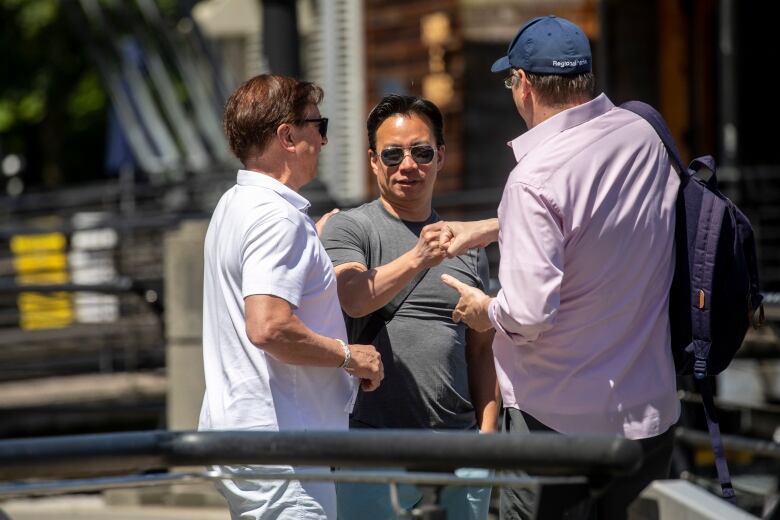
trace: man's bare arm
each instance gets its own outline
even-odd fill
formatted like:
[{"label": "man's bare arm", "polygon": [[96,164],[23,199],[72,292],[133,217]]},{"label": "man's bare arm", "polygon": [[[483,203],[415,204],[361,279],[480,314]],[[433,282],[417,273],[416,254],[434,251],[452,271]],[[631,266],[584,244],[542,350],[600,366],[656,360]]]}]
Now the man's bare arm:
[{"label": "man's bare arm", "polygon": [[336,266],[335,271],[337,276],[339,299],[344,310],[349,316],[355,318],[365,316],[385,306],[423,270],[441,263],[445,257],[444,251],[438,246],[441,229],[440,222],[423,227],[417,243],[413,248],[396,259],[384,265],[370,269],[358,262],[350,262]]},{"label": "man's bare arm", "polygon": [[468,379],[472,403],[474,407],[477,419],[477,423],[481,432],[485,433],[497,431],[499,412],[499,394],[492,350],[493,330],[483,332],[479,332],[472,329],[466,329],[466,354],[468,369]]},{"label": "man's bare arm", "polygon": [[[246,333],[252,343],[279,361],[290,364],[325,367],[340,367],[345,359],[345,352],[338,340],[315,333],[293,314],[292,306],[284,299],[269,295],[253,295],[245,298]],[[368,391],[376,389],[384,376],[381,356],[372,345],[353,344],[348,346],[351,353],[351,359],[346,369],[354,375],[360,378],[364,390]]]}]

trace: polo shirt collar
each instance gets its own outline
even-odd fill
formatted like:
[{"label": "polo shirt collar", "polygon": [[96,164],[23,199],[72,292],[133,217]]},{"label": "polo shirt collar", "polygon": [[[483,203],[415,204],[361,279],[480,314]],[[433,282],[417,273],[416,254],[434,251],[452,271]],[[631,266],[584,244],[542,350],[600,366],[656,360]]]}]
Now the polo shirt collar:
[{"label": "polo shirt collar", "polygon": [[265,188],[274,191],[300,211],[306,215],[311,205],[308,200],[273,177],[263,173],[245,170],[239,170],[237,176],[237,184],[243,186],[255,186]]},{"label": "polo shirt collar", "polygon": [[565,110],[553,116],[506,144],[511,147],[518,162],[533,148],[551,136],[579,125],[601,115],[614,108],[614,104],[602,93],[591,101]]}]

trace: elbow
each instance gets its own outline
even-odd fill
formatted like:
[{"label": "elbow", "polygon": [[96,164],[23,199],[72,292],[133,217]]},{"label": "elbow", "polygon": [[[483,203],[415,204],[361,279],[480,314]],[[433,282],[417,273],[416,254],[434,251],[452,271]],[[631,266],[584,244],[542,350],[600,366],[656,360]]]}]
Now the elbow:
[{"label": "elbow", "polygon": [[337,274],[337,288],[340,305],[344,313],[352,319],[362,318],[379,309],[372,304],[375,302],[374,285],[375,270],[366,271],[359,269],[348,269],[345,271]]},{"label": "elbow", "polygon": [[369,298],[356,296],[351,292],[345,288],[340,290],[338,295],[342,310],[346,314],[351,318],[361,318],[366,316],[375,310],[370,308],[366,304]]},{"label": "elbow", "polygon": [[280,326],[272,320],[267,320],[262,323],[247,323],[246,330],[247,337],[252,344],[259,348],[264,349],[269,346],[274,344],[278,341],[280,334]]},{"label": "elbow", "polygon": [[361,318],[367,316],[371,311],[367,309],[362,305],[350,302],[344,302],[341,304],[343,312],[351,318]]}]

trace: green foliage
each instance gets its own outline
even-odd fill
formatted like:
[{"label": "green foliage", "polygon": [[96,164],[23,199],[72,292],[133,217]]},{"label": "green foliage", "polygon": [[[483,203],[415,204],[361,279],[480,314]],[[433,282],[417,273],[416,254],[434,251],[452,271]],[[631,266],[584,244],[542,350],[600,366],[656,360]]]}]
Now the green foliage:
[{"label": "green foliage", "polygon": [[105,127],[106,95],[99,78],[81,45],[66,22],[66,13],[60,12],[74,5],[60,0],[0,0],[0,117],[0,153],[21,153],[27,160],[26,185],[43,185],[52,187],[63,180],[67,182],[102,175],[103,136]]},{"label": "green foliage", "polygon": [[17,110],[19,119],[28,123],[36,123],[40,122],[44,115],[45,103],[45,94],[41,91],[33,91],[22,96],[18,103]]},{"label": "green foliage", "polygon": [[8,130],[12,125],[14,121],[14,104],[7,100],[0,99],[0,134]]},{"label": "green foliage", "polygon": [[55,0],[5,0],[5,4],[16,4],[18,11],[17,19],[25,39],[30,40],[36,38],[44,29],[52,24],[57,17],[59,1]]},{"label": "green foliage", "polygon": [[88,71],[81,77],[68,98],[67,103],[67,113],[72,119],[79,120],[88,117],[104,110],[106,106],[106,96],[99,78],[97,74],[93,71]]}]

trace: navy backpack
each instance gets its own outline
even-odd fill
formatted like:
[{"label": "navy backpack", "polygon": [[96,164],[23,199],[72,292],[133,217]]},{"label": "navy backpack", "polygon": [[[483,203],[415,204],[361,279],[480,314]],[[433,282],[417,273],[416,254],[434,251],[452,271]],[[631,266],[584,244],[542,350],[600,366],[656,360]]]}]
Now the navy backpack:
[{"label": "navy backpack", "polygon": [[[755,241],[750,221],[731,201],[718,191],[715,161],[710,155],[694,159],[688,167],[684,166],[670,132],[661,115],[652,107],[642,102],[631,101],[621,105],[649,122],[663,142],[679,174],[681,182],[677,199],[675,236],[676,264],[670,295],[670,317],[672,350],[678,375],[693,375],[702,397],[718,474],[724,498],[734,504],[735,496],[725,458],[717,415],[713,401],[713,377],[726,368],[740,347],[749,326],[759,327],[763,322],[764,314],[759,284]],[[706,181],[701,178],[699,172],[705,169],[712,173]]]}]

